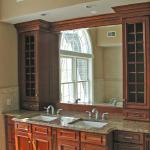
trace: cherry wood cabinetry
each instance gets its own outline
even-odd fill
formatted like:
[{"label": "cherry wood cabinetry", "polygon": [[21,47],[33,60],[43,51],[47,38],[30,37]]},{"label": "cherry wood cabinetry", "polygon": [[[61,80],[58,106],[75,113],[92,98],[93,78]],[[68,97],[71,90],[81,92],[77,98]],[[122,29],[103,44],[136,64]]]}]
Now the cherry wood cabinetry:
[{"label": "cherry wood cabinetry", "polygon": [[124,83],[123,93],[125,101],[124,106],[125,109],[124,114],[126,119],[134,120],[149,121],[150,119],[150,91],[149,93],[150,85],[150,2],[146,3],[136,4],[115,7],[114,10],[119,14],[122,19],[123,31],[123,85]]},{"label": "cherry wood cabinetry", "polygon": [[5,121],[6,135],[6,141],[7,145],[6,143],[6,149],[9,150],[15,150],[15,128],[14,121],[12,121],[12,117],[8,116],[5,116]]},{"label": "cherry wood cabinetry", "polygon": [[16,150],[48,150],[58,150],[55,148],[55,144],[56,144],[52,135],[52,128],[50,127],[36,125],[32,125],[24,123],[17,123],[19,122],[15,123],[15,134]]},{"label": "cherry wood cabinetry", "polygon": [[31,135],[31,125],[24,123],[15,123],[15,140],[16,150],[32,150],[32,146]]},{"label": "cherry wood cabinetry", "polygon": [[33,125],[32,128],[32,136],[33,146],[33,150],[44,150],[42,149],[47,150],[52,150],[52,139],[51,132],[51,128],[46,127],[42,126]]},{"label": "cherry wood cabinetry", "polygon": [[112,150],[112,134],[106,135],[94,133],[82,132],[80,133],[81,137],[80,136],[81,140],[81,150]]},{"label": "cherry wood cabinetry", "polygon": [[125,149],[132,150],[144,150],[144,135],[141,133],[128,132],[124,131],[114,131],[114,150],[127,150]]},{"label": "cherry wood cabinetry", "polygon": [[57,129],[57,138],[58,150],[80,150],[80,142],[79,137],[80,139],[79,132],[77,131],[63,129]]},{"label": "cherry wood cabinetry", "polygon": [[19,67],[19,81],[20,101],[21,99],[20,105],[22,109],[35,110],[39,110],[43,109],[44,106],[49,104],[52,103],[52,104],[56,103],[59,99],[59,79],[58,70],[59,66],[58,59],[58,36],[57,34],[52,32],[51,29],[50,23],[49,23],[45,21],[38,20],[34,21],[24,23],[18,24],[17,23],[16,27],[18,31],[19,47],[18,51]]},{"label": "cherry wood cabinetry", "polygon": [[124,89],[125,107],[126,108],[125,112],[125,116],[127,119],[142,120],[149,120],[150,118],[150,114],[149,110],[150,106],[149,99],[150,95],[149,90],[149,76],[150,74],[148,68],[149,70],[149,48],[148,43],[149,35],[146,33],[149,32],[149,17],[136,17],[132,18],[127,18],[123,20],[124,24],[124,38],[125,36],[124,43],[124,48],[125,46],[124,53],[124,63],[125,61],[124,68],[124,83],[126,88]]}]

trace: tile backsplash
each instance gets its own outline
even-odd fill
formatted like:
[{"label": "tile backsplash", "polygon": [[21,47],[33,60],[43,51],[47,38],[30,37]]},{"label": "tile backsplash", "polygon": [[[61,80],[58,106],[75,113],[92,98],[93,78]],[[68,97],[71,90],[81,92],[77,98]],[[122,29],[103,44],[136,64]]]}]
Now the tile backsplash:
[{"label": "tile backsplash", "polygon": [[13,86],[5,88],[0,88],[0,113],[12,110],[15,110],[19,108],[19,100],[18,96],[19,98],[18,94],[19,96],[18,91],[18,86]]}]

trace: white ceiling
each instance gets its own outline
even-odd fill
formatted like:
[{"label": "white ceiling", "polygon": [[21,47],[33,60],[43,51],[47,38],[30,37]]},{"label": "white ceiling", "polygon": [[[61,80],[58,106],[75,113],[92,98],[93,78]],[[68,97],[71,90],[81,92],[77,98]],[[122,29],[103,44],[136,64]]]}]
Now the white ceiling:
[{"label": "white ceiling", "polygon": [[[33,20],[37,19],[41,19],[52,22],[65,20],[68,19],[83,17],[96,15],[103,14],[112,13],[114,12],[112,8],[112,7],[117,6],[131,4],[145,2],[150,2],[150,0],[96,0],[96,1],[85,3],[80,4],[67,7],[59,8],[36,13],[34,14],[30,14],[23,16],[11,18],[3,21],[14,24],[17,23]],[[88,6],[93,8],[87,8]],[[41,14],[47,14],[43,16]]]}]

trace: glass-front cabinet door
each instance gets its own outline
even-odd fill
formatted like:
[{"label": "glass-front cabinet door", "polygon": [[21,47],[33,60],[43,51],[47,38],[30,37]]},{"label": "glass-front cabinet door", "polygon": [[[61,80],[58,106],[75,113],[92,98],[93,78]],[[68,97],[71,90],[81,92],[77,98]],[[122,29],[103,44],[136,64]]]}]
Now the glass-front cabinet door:
[{"label": "glass-front cabinet door", "polygon": [[[143,116],[143,112],[139,114],[139,110],[149,109],[149,100],[148,102],[149,96],[148,88],[149,84],[149,48],[148,44],[149,34],[149,17],[133,17],[135,18],[130,18],[124,19],[123,27],[124,37],[124,53],[123,51],[124,57],[124,90],[125,108],[127,109],[131,109],[129,110],[130,112],[134,111],[134,114],[128,114],[127,116],[139,117],[144,117],[146,118],[150,116],[148,115]],[[135,110],[130,110],[133,109],[135,109]]]}]

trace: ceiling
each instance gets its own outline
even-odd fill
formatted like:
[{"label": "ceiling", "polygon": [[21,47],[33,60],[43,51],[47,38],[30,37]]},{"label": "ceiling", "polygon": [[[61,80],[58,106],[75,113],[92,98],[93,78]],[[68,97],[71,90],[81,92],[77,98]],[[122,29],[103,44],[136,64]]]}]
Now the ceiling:
[{"label": "ceiling", "polygon": [[112,7],[117,6],[131,4],[145,2],[150,2],[150,0],[98,0],[90,2],[74,5],[68,7],[58,8],[56,9],[39,12],[33,14],[29,14],[24,16],[15,17],[4,20],[3,21],[14,24],[17,23],[33,20],[38,19],[47,20],[45,21],[53,22],[60,21],[68,19],[78,18],[82,17],[98,15],[103,14],[112,13],[114,12],[112,8]]}]

